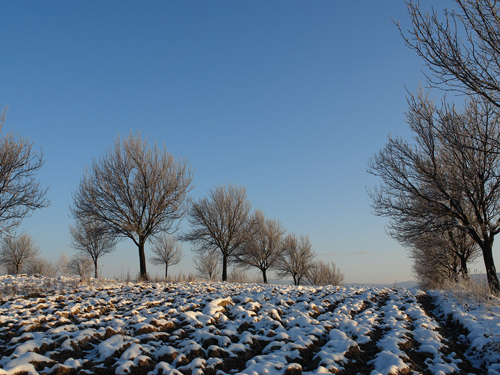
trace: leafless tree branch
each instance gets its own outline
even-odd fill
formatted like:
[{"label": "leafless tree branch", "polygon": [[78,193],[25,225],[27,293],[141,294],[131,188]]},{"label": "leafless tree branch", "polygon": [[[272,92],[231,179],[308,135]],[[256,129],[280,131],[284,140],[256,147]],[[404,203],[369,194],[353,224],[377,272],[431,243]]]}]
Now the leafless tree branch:
[{"label": "leafless tree branch", "polygon": [[[43,165],[43,156],[41,152],[37,153],[33,148],[33,144],[26,138],[18,138],[12,133],[8,133],[0,138],[0,235],[17,227],[24,218],[30,216],[34,210],[48,206],[50,202],[44,198],[48,189],[42,188],[39,182],[35,178],[35,176]],[[0,115],[0,132],[4,124],[6,111],[4,110]]]}]

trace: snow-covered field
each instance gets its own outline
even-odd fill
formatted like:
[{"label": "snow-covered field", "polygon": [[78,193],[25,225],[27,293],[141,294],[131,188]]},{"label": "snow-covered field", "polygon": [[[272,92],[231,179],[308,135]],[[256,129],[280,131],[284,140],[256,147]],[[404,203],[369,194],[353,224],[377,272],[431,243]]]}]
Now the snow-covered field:
[{"label": "snow-covered field", "polygon": [[494,303],[486,305],[458,304],[455,297],[443,292],[433,291],[426,294],[403,289],[355,287],[299,287],[279,285],[212,283],[168,283],[120,284],[114,281],[95,281],[89,285],[80,285],[74,280],[61,278],[53,280],[22,277],[17,278],[2,276],[0,282],[0,374],[279,374],[319,374],[323,373],[356,374],[500,374],[500,308]]}]

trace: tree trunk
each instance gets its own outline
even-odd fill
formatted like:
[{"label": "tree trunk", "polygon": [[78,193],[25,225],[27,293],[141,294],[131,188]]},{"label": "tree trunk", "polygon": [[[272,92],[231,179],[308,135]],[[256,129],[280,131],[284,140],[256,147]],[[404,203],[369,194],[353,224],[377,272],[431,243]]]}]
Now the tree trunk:
[{"label": "tree trunk", "polygon": [[227,255],[225,254],[223,254],[223,262],[222,277],[222,281],[225,282],[227,281]]},{"label": "tree trunk", "polygon": [[469,280],[468,269],[467,264],[467,260],[466,256],[459,255],[460,263],[460,268],[459,272],[464,280]]},{"label": "tree trunk", "polygon": [[95,279],[99,278],[98,277],[98,259],[96,258],[94,259],[93,260],[95,272]]},{"label": "tree trunk", "polygon": [[486,243],[482,246],[481,246],[487,277],[489,287],[492,293],[496,294],[500,294],[500,288],[499,281],[494,262],[492,251],[492,245],[487,243]]},{"label": "tree trunk", "polygon": [[144,246],[145,245],[145,241],[140,241],[138,247],[139,252],[140,270],[140,279],[142,280],[146,280],[148,279],[146,267],[146,262]]},{"label": "tree trunk", "polygon": [[165,279],[167,282],[168,278],[168,265],[169,264],[165,263]]},{"label": "tree trunk", "polygon": [[262,269],[263,279],[263,283],[266,284],[268,283],[266,271],[266,269]]}]

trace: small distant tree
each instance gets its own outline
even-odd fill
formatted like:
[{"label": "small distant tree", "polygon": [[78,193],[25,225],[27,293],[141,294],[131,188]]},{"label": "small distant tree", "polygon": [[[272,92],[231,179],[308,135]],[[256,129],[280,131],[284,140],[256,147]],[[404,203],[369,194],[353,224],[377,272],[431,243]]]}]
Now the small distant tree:
[{"label": "small distant tree", "polygon": [[155,144],[152,149],[146,140],[139,134],[130,133],[125,140],[119,137],[112,148],[100,160],[94,160],[90,168],[86,170],[74,199],[72,213],[75,218],[82,217],[92,219],[104,224],[110,232],[121,238],[130,238],[138,247],[141,279],[147,279],[145,248],[146,241],[162,233],[171,231],[175,223],[183,216],[185,209],[185,198],[190,188],[192,176],[186,161],[177,161],[164,147],[160,148]]},{"label": "small distant tree", "polygon": [[71,258],[67,266],[69,273],[73,275],[79,276],[81,280],[89,279],[91,272],[93,263],[91,258],[87,256],[77,255]]},{"label": "small distant tree", "polygon": [[235,267],[234,266],[229,273],[228,277],[228,281],[232,283],[248,283],[249,281],[249,277],[246,272],[245,273],[242,269]]},{"label": "small distant tree", "polygon": [[67,256],[65,252],[63,252],[57,261],[55,265],[57,272],[57,274],[64,276],[66,276],[68,275],[67,266],[70,260],[68,256]]},{"label": "small distant tree", "polygon": [[198,256],[194,258],[194,262],[195,268],[200,278],[205,279],[212,281],[215,281],[221,270],[220,263],[220,256],[218,252],[214,251],[208,251],[203,253],[199,253]]},{"label": "small distant tree", "polygon": [[[11,230],[19,225],[24,218],[30,216],[35,209],[46,207],[50,202],[44,198],[48,189],[42,188],[39,182],[35,178],[35,176],[44,164],[42,154],[37,152],[33,148],[33,144],[26,138],[18,138],[12,133],[4,135],[0,139],[0,235]],[[0,115],[0,132],[2,128],[5,120],[5,109]]]},{"label": "small distant tree", "polygon": [[332,285],[339,286],[343,285],[344,281],[344,276],[334,262],[327,263],[321,260],[312,262],[310,267],[306,274],[306,278],[308,282],[312,285]]},{"label": "small distant tree", "polygon": [[253,234],[254,228],[250,215],[251,205],[247,198],[245,188],[231,185],[227,187],[223,186],[214,188],[209,192],[209,196],[191,204],[188,214],[188,218],[192,227],[190,231],[181,236],[181,240],[191,242],[195,245],[198,252],[202,253],[218,251],[222,259],[222,281],[227,281],[227,268],[229,260],[232,260],[239,249]]},{"label": "small distant tree", "polygon": [[152,252],[156,255],[151,258],[152,263],[156,265],[165,267],[165,279],[169,278],[168,277],[168,268],[179,263],[182,259],[183,255],[182,251],[181,246],[173,236],[164,235],[159,237],[157,242],[153,245]]},{"label": "small distant tree", "polygon": [[286,230],[282,228],[282,226],[279,220],[271,219],[266,219],[262,211],[257,210],[254,215],[253,221],[255,226],[254,234],[248,237],[248,239],[236,253],[236,263],[243,268],[247,268],[254,267],[260,270],[262,274],[263,283],[268,284],[267,271],[275,266],[279,260],[282,248],[282,238]]},{"label": "small distant tree", "polygon": [[92,259],[94,267],[94,277],[98,279],[98,261],[101,257],[114,251],[115,250],[118,239],[109,229],[107,225],[91,217],[87,218],[80,215],[76,217],[76,223],[74,227],[70,227],[71,241],[72,247],[83,256],[88,256]]},{"label": "small distant tree", "polygon": [[294,234],[289,234],[283,239],[282,248],[279,260],[275,268],[277,272],[278,277],[283,278],[291,276],[293,279],[294,285],[300,285],[301,281],[307,274],[312,265],[312,262],[315,256],[309,239],[306,235],[299,238]]},{"label": "small distant tree", "polygon": [[25,269],[25,272],[29,275],[36,275],[52,277],[57,276],[58,270],[55,265],[46,259],[41,257],[35,257],[27,262]]},{"label": "small distant tree", "polygon": [[22,270],[24,265],[38,256],[40,252],[38,247],[36,247],[31,237],[27,234],[23,234],[18,237],[11,236],[2,238],[2,245],[0,251],[0,262],[9,274],[18,275]]}]

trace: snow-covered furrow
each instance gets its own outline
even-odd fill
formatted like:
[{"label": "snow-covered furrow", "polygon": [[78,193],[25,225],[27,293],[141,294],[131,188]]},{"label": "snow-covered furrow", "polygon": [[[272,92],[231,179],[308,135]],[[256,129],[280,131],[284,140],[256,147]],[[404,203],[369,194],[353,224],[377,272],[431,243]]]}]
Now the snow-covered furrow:
[{"label": "snow-covered furrow", "polygon": [[421,372],[414,360],[419,352],[425,360],[422,372],[446,374],[456,372],[454,355],[442,353],[445,345],[441,336],[436,330],[437,324],[419,305],[414,295],[406,291],[383,288],[331,287],[304,287],[246,284],[208,283],[154,283],[71,287],[58,287],[46,294],[6,298],[0,306],[0,373],[57,374],[69,371],[91,374],[111,373],[188,374],[284,374],[353,373],[390,374],[407,371]]},{"label": "snow-covered furrow", "polygon": [[463,296],[447,291],[430,291],[429,295],[434,298],[434,303],[437,307],[434,312],[443,320],[447,320],[447,323],[456,325],[456,330],[464,332],[458,335],[458,340],[463,344],[467,345],[468,349],[464,354],[467,358],[475,367],[485,369],[486,373],[490,375],[500,375],[500,299],[490,295],[490,301],[480,303],[469,296]]},{"label": "snow-covered furrow", "polygon": [[443,340],[442,335],[438,332],[439,328],[439,324],[429,316],[419,304],[415,295],[405,292],[402,299],[399,304],[399,309],[404,311],[411,320],[412,324],[409,334],[415,344],[411,349],[410,357],[414,358],[425,371],[434,374],[452,374],[461,372],[459,365],[461,361],[456,358],[456,353],[452,353],[446,354],[446,344]]},{"label": "snow-covered furrow", "polygon": [[348,369],[350,359],[359,357],[360,350],[360,346],[371,340],[369,336],[374,331],[374,327],[378,314],[374,308],[375,302],[383,291],[375,289],[363,289],[352,292],[346,296],[334,311],[328,312],[322,315],[319,319],[332,326],[326,344],[319,351],[317,355],[320,365],[330,372],[334,372],[343,371],[347,373],[346,364]]}]

